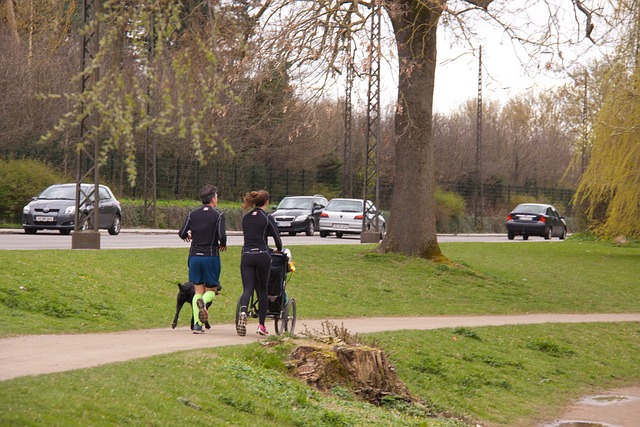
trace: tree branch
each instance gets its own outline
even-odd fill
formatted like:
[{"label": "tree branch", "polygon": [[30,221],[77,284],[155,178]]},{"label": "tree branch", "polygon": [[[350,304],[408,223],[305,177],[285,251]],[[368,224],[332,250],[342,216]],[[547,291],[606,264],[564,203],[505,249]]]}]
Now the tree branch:
[{"label": "tree branch", "polygon": [[595,42],[592,38],[591,35],[593,28],[594,30],[594,25],[592,21],[592,12],[590,11],[583,5],[581,0],[573,0],[574,3],[579,10],[583,13],[584,13],[587,19],[586,26],[586,37],[590,40],[595,44]]},{"label": "tree branch", "polygon": [[490,3],[492,3],[493,0],[466,0],[466,2],[467,2],[474,5],[479,7],[485,10],[487,10],[488,7]]}]

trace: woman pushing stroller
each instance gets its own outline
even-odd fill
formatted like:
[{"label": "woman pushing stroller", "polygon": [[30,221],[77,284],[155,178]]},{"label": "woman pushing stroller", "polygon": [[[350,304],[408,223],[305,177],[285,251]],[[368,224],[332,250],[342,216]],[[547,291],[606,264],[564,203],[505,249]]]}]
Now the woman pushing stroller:
[{"label": "woman pushing stroller", "polygon": [[272,235],[278,252],[282,251],[282,243],[275,220],[271,215],[266,213],[265,210],[269,203],[269,193],[263,190],[247,192],[242,206],[243,210],[252,209],[243,216],[242,225],[244,240],[242,251],[240,268],[243,285],[243,293],[240,299],[240,312],[236,326],[237,333],[241,336],[246,336],[247,312],[247,307],[254,290],[257,290],[258,300],[258,316],[259,322],[257,333],[265,336],[269,334],[265,326],[268,301],[268,286],[271,262],[268,245],[268,236]]}]

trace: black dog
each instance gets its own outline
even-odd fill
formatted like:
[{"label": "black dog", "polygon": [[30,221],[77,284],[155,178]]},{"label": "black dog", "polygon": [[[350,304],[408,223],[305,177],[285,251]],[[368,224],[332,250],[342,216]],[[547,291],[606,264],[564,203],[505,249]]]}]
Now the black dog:
[{"label": "black dog", "polygon": [[[195,294],[195,290],[193,282],[186,282],[182,284],[178,283],[177,285],[179,289],[177,296],[176,310],[172,325],[172,328],[176,328],[180,311],[185,303],[192,305],[193,298]],[[191,310],[191,319],[190,324],[192,331],[194,323],[193,310]],[[213,288],[214,292],[215,292],[217,296],[222,288],[219,284],[217,288]],[[210,324],[207,322],[205,322],[206,329],[210,329]],[[211,306],[211,301],[205,305],[207,309]]]}]

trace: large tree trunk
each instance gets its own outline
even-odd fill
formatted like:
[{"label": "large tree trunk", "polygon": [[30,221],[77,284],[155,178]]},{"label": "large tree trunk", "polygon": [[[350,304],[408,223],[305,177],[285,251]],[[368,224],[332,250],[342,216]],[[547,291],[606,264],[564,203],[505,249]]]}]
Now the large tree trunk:
[{"label": "large tree trunk", "polygon": [[378,250],[384,252],[395,252],[437,260],[442,258],[436,235],[434,157],[432,123],[432,109],[435,77],[437,24],[442,10],[436,2],[413,0],[401,0],[390,4],[388,12],[393,25],[398,48],[399,72],[398,102],[395,127],[396,147],[395,181],[391,209],[393,213],[386,236]]}]

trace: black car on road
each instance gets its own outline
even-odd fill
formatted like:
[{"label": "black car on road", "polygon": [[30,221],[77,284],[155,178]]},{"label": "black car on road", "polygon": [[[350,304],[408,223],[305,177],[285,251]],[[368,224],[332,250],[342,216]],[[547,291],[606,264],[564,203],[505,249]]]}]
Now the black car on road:
[{"label": "black car on road", "polygon": [[327,199],[321,195],[317,194],[312,196],[288,196],[282,199],[272,214],[277,223],[280,232],[288,232],[290,236],[295,236],[299,232],[303,232],[308,236],[312,236],[318,228],[319,218],[322,211],[328,203]]},{"label": "black car on road", "polygon": [[554,206],[546,204],[530,203],[524,203],[519,205],[508,214],[506,225],[509,240],[513,240],[515,236],[522,236],[525,241],[531,236],[540,236],[547,240],[557,236],[561,240],[566,238],[567,234],[567,226],[564,217],[560,215]]},{"label": "black car on road", "polygon": [[[76,187],[75,183],[51,185],[42,192],[23,208],[22,223],[24,231],[28,234],[33,234],[40,230],[57,230],[62,234],[67,235],[74,229],[75,213]],[[99,228],[108,230],[109,234],[115,235],[120,234],[122,213],[121,205],[112,192],[110,188],[104,185],[99,185]],[[95,197],[92,184],[81,184],[82,193],[89,195],[89,203],[83,203],[80,208],[82,212],[80,229],[87,229],[86,215],[93,207]]]}]

